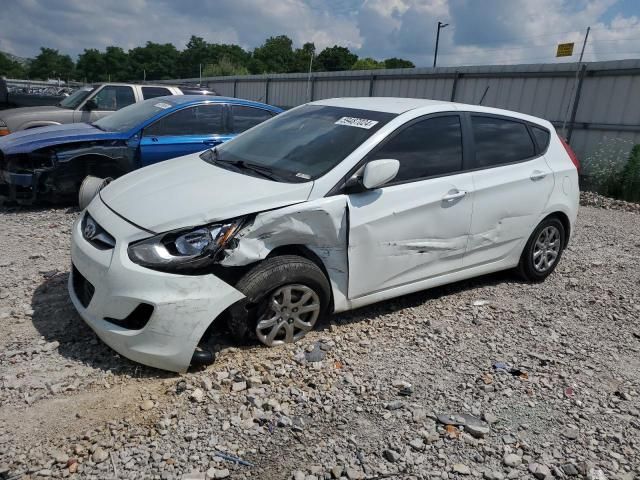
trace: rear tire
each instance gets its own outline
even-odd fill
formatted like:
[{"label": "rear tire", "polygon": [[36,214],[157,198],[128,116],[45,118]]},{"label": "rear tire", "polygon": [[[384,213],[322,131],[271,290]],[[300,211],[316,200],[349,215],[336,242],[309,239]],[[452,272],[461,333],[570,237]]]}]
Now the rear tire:
[{"label": "rear tire", "polygon": [[294,255],[284,255],[267,259],[252,269],[240,279],[235,288],[244,294],[247,298],[230,307],[228,325],[232,336],[239,342],[253,341],[257,340],[269,347],[297,341],[306,335],[326,312],[330,298],[330,288],[328,280],[321,269],[314,263],[306,258]]},{"label": "rear tire", "polygon": [[534,230],[526,244],[521,256],[518,271],[522,278],[528,281],[535,282],[540,282],[547,278],[555,269],[561,258],[565,243],[566,234],[565,229],[561,221],[555,217],[546,217]]}]

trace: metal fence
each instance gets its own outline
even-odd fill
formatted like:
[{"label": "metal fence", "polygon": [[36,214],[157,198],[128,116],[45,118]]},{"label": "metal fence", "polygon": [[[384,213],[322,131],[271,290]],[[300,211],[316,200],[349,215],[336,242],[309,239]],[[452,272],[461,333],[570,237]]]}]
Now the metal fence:
[{"label": "metal fence", "polygon": [[[640,143],[640,60],[613,61],[584,63],[580,69],[576,63],[403,69],[333,72],[313,72],[310,77],[305,73],[202,78],[203,83],[223,95],[260,101],[288,108],[313,100],[335,97],[356,96],[384,96],[426,98],[484,105],[522,112],[548,119],[559,129],[566,122],[566,132],[578,156],[588,163],[602,158],[612,162],[624,162],[633,144]],[[181,82],[199,82],[196,78],[179,80]],[[170,80],[165,83],[174,83],[178,80]]]}]

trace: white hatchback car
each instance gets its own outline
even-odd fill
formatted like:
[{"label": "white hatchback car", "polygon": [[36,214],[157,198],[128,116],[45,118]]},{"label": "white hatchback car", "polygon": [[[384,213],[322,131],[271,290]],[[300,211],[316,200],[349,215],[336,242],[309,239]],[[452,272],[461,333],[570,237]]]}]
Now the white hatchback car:
[{"label": "white hatchback car", "polygon": [[548,121],[522,114],[478,106],[408,98],[343,98],[311,102],[280,115],[215,148],[141,169],[115,180],[99,193],[73,227],[72,254],[73,269],[68,285],[74,307],[102,340],[124,356],[144,364],[173,371],[185,371],[192,363],[212,361],[214,355],[197,347],[216,319],[225,319],[235,337],[256,339],[269,346],[298,340],[311,330],[324,313],[343,311],[439,285],[515,267],[530,281],[541,281],[554,270],[569,239],[576,218],[579,195],[576,157]]}]

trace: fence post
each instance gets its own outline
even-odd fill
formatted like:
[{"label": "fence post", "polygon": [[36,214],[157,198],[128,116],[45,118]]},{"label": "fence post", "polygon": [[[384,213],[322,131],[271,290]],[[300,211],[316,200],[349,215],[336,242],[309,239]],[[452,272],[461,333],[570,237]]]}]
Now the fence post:
[{"label": "fence post", "polygon": [[584,78],[586,73],[587,65],[583,64],[582,68],[581,68],[579,80],[574,99],[567,136],[567,143],[570,144],[572,135],[574,129],[574,125],[577,112]]},{"label": "fence post", "polygon": [[233,82],[233,95],[231,95],[235,98],[237,98],[237,83],[238,81],[236,77]]},{"label": "fence post", "polygon": [[314,96],[315,80],[316,79],[315,75],[312,75],[310,81],[310,95],[309,102],[313,101],[314,100]]},{"label": "fence post", "polygon": [[270,78],[267,78],[265,84],[265,99],[264,103],[268,104],[269,102],[269,90]]},{"label": "fence post", "polygon": [[373,95],[374,88],[374,84],[376,77],[376,75],[371,75],[369,86],[369,97],[372,97]]},{"label": "fence post", "polygon": [[450,99],[451,103],[455,101],[456,92],[458,80],[461,76],[461,72],[456,72],[454,76],[451,94]]}]

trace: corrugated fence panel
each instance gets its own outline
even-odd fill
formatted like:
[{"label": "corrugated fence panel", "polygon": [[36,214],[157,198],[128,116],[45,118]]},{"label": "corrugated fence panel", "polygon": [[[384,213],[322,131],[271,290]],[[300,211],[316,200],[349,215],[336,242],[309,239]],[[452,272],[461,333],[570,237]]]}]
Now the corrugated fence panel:
[{"label": "corrugated fence panel", "polygon": [[[235,96],[269,103],[288,108],[313,100],[337,97],[362,96],[390,96],[450,100],[455,89],[455,102],[477,104],[482,100],[483,105],[522,112],[550,120],[561,132],[563,122],[570,122],[574,97],[578,83],[578,65],[573,63],[547,64],[404,69],[333,72],[313,72],[310,84],[306,73],[207,78],[203,80],[222,95],[233,96],[236,79]],[[624,162],[632,145],[640,140],[640,60],[632,60],[586,63],[586,73],[582,78],[579,102],[572,131],[571,144],[582,159],[608,156]],[[179,81],[197,82],[198,78]]]}]

